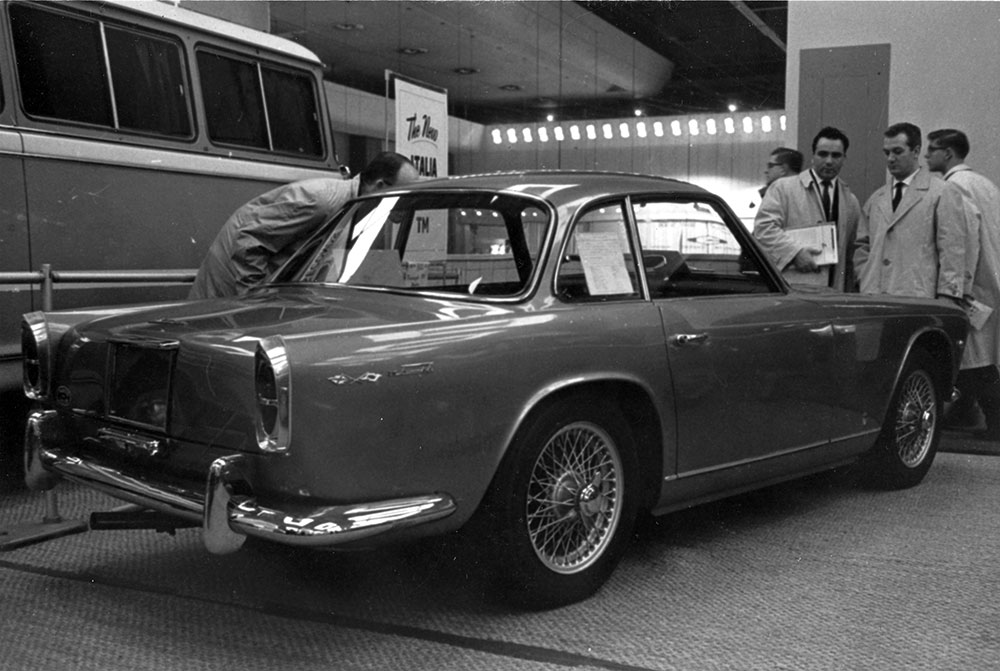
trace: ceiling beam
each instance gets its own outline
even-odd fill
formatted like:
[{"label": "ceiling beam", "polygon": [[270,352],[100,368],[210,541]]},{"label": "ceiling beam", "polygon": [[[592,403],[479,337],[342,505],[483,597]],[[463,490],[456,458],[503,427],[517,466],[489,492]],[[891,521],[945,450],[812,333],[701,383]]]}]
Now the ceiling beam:
[{"label": "ceiling beam", "polygon": [[765,36],[777,45],[783,53],[787,53],[787,47],[784,41],[754,12],[749,7],[743,0],[730,0],[733,7],[749,20],[751,24],[755,27]]}]

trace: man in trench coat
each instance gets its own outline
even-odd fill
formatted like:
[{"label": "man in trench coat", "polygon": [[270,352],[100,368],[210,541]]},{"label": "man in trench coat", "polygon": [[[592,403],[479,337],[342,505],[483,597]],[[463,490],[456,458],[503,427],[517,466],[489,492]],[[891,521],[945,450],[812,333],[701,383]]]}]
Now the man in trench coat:
[{"label": "man in trench coat", "polygon": [[854,260],[862,293],[950,299],[957,304],[964,305],[963,296],[967,279],[971,281],[971,273],[966,278],[966,247],[968,243],[968,224],[961,192],[956,184],[946,182],[920,167],[921,133],[918,127],[906,122],[892,125],[884,134],[883,149],[891,178],[869,198],[862,211]]},{"label": "man in trench coat", "polygon": [[[845,161],[849,140],[843,132],[835,128],[825,126],[813,139],[810,169],[795,175],[777,179],[769,185],[755,219],[753,234],[772,260],[791,284],[826,285],[841,291],[857,291],[851,256],[860,216],[860,205],[846,184],[838,176]],[[813,258],[820,250],[801,246],[787,232],[833,222],[837,232],[838,261],[835,266],[817,266]],[[828,192],[827,203],[823,198],[823,190]]]},{"label": "man in trench coat", "polygon": [[964,291],[974,300],[993,309],[985,321],[970,330],[957,383],[962,396],[951,410],[957,414],[974,410],[974,404],[978,401],[986,422],[986,431],[976,437],[1000,441],[1000,305],[1000,189],[990,180],[974,171],[964,162],[970,148],[967,136],[956,129],[943,129],[929,133],[925,157],[929,170],[942,174],[947,182],[955,184],[961,189],[966,202],[976,240],[968,246],[967,262],[971,267],[967,269],[972,275],[972,284]]}]

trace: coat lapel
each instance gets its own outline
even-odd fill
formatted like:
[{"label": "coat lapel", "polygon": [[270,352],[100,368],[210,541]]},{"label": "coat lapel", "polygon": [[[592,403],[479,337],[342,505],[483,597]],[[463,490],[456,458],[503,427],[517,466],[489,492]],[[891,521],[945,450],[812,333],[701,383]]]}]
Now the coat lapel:
[{"label": "coat lapel", "polygon": [[891,203],[891,197],[893,185],[895,180],[890,177],[887,187],[889,198],[886,203],[887,211],[889,212],[890,228],[903,218],[907,212],[922,200],[929,187],[928,177],[926,173],[925,169],[921,169],[914,178],[911,183],[903,192],[903,196],[895,212],[892,212]]},{"label": "coat lapel", "polygon": [[903,192],[903,200],[900,201],[895,213],[894,222],[901,219],[927,195],[927,191],[930,187],[930,179],[925,168],[921,168],[910,184]]}]

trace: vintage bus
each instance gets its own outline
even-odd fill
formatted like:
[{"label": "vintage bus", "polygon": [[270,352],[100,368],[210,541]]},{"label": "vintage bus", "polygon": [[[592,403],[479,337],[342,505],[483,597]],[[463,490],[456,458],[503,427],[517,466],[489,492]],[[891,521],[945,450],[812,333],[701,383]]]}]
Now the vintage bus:
[{"label": "vintage bus", "polygon": [[[159,1],[47,2],[0,0],[0,272],[36,271],[48,263],[55,271],[195,269],[224,221],[240,204],[280,183],[316,176],[340,177],[322,82],[323,65],[312,52],[290,41]],[[21,390],[20,314],[41,308],[37,286],[0,283],[0,467],[10,480],[20,458],[25,407]],[[56,292],[55,308],[170,299],[187,295],[185,284],[71,284]]]}]

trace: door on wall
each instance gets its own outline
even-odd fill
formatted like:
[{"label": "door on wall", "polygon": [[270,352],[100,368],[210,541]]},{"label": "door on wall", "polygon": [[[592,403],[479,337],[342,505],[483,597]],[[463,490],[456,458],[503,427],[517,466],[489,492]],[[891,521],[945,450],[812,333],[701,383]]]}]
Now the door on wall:
[{"label": "door on wall", "polygon": [[882,149],[883,134],[888,125],[890,44],[869,45],[801,50],[800,62],[798,147],[806,156],[810,156],[812,140],[818,130],[825,126],[833,126],[843,130],[851,142],[842,176],[862,204],[885,180],[886,169]]}]

